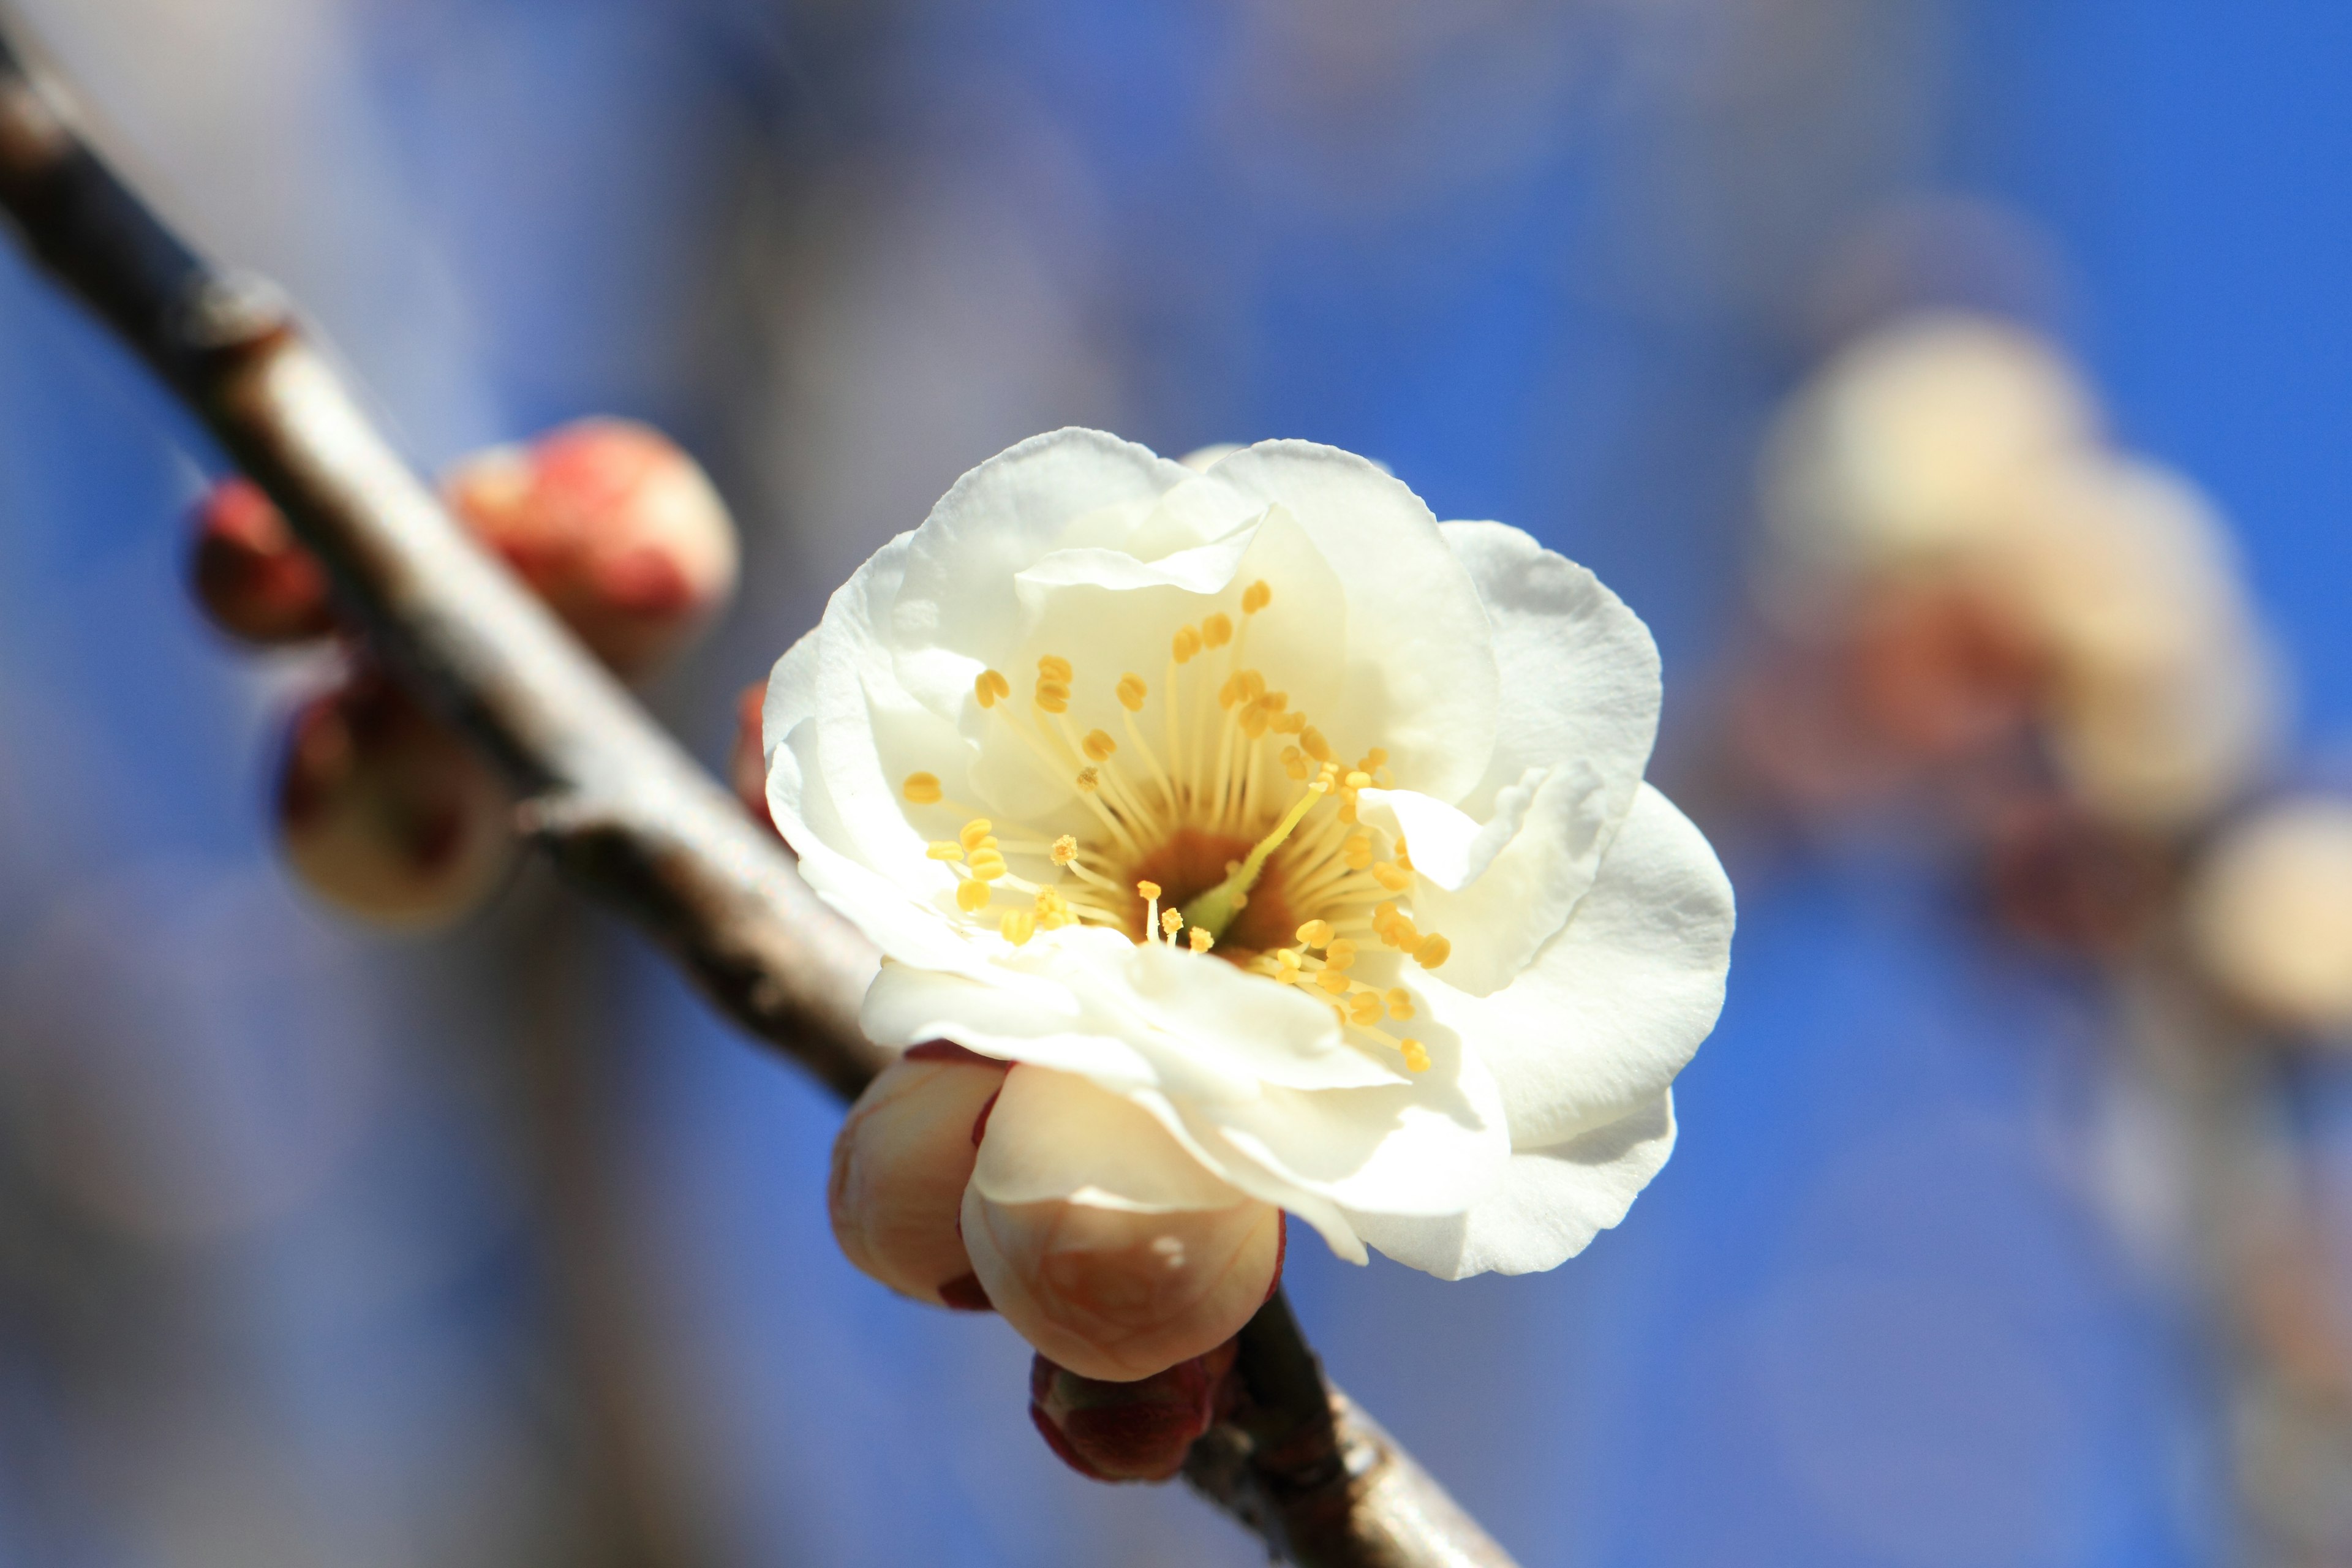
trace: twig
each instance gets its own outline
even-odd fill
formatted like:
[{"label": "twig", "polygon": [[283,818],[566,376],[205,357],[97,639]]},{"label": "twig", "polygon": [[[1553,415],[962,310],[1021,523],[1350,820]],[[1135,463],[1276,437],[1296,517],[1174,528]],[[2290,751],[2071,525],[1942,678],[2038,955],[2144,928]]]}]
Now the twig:
[{"label": "twig", "polygon": [[[382,656],[504,770],[524,796],[524,826],[578,887],[635,921],[745,1029],[783,1050],[846,1100],[887,1059],[855,1022],[874,952],[799,880],[790,859],[514,579],[480,550],[383,437],[331,363],[304,339],[291,310],[268,285],[220,273],[192,252],[91,150],[50,84],[36,81],[0,29],[0,200],[26,246],[164,379],[329,567],[342,607]],[[1321,1568],[1507,1568],[1508,1560],[1395,1442],[1328,1384],[1278,1294],[1242,1336],[1246,1422],[1205,1437],[1195,1485],[1297,1563]]]}]

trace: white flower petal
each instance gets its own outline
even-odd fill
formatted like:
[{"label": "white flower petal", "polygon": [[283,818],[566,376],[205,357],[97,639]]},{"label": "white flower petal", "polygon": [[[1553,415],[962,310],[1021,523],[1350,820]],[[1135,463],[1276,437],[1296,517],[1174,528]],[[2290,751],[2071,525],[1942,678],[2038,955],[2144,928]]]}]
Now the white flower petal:
[{"label": "white flower petal", "polygon": [[1601,1231],[1613,1227],[1671,1154],[1676,1135],[1670,1094],[1662,1094],[1632,1112],[1558,1145],[1514,1153],[1490,1190],[1463,1213],[1441,1216],[1349,1215],[1366,1241],[1394,1259],[1443,1279],[1457,1279],[1486,1272],[1520,1274],[1548,1270],[1581,1252]]},{"label": "white flower petal", "polygon": [[1550,1146],[1616,1118],[1661,1093],[1711,1030],[1721,1005],[1735,918],[1731,886],[1701,833],[1659,793],[1644,784],[1594,884],[1566,925],[1508,987],[1484,997],[1464,994],[1443,971],[1422,984],[1422,1001],[1434,1020],[1472,1043],[1496,1076],[1509,1110],[1513,1145],[1521,1148]]},{"label": "white flower petal", "polygon": [[1025,1065],[1012,1070],[990,1115],[971,1183],[991,1202],[1015,1205],[1059,1199],[1138,1214],[1222,1209],[1242,1202],[1244,1194],[1213,1173],[1142,1107],[1075,1075]]},{"label": "white flower petal", "polygon": [[1224,458],[1204,479],[1288,511],[1334,568],[1345,591],[1348,616],[1344,647],[1326,649],[1322,658],[1341,657],[1348,684],[1336,710],[1316,721],[1340,748],[1384,746],[1401,784],[1445,801],[1458,800],[1476,784],[1488,766],[1496,739],[1498,677],[1478,592],[1423,502],[1407,487],[1361,458],[1308,442],[1276,440]]},{"label": "white flower petal", "polygon": [[[1284,1187],[1284,1205],[1295,1207],[1295,1194],[1312,1194],[1353,1212],[1422,1215],[1457,1212],[1486,1188],[1510,1152],[1506,1106],[1494,1079],[1481,1061],[1439,1035],[1427,1042],[1433,1066],[1401,1086],[1309,1093],[1270,1087],[1252,1101],[1178,1105],[1191,1127],[1212,1126],[1224,1145]],[[1227,1161],[1230,1180],[1251,1189]]]}]

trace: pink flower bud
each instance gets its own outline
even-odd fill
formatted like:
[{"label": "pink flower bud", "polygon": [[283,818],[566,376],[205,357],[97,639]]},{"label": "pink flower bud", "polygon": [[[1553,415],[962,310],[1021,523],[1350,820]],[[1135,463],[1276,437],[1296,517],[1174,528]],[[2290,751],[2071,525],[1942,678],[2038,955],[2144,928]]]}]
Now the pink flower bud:
[{"label": "pink flower bud", "polygon": [[1160,1481],[1177,1474],[1192,1443],[1209,1429],[1230,1402],[1230,1373],[1235,1360],[1236,1345],[1231,1340],[1204,1354],[1181,1362],[1148,1378],[1124,1383],[1081,1377],[1040,1354],[1034,1359],[1031,1384],[1031,1415],[1034,1425],[1059,1458],[1081,1474],[1101,1481]]},{"label": "pink flower bud", "polygon": [[835,1142],[827,1198],[835,1233],[845,1256],[862,1271],[907,1296],[962,1310],[985,1310],[991,1302],[975,1279],[958,1229],[959,1204],[976,1159],[977,1124],[1004,1080],[1004,1066],[941,1042],[912,1048],[878,1075],[853,1106]]},{"label": "pink flower bud", "polygon": [[393,925],[423,927],[457,917],[486,896],[509,865],[514,843],[507,790],[458,739],[381,677],[363,673],[298,710],[289,729],[277,805],[280,847],[299,877],[321,897],[352,913]]},{"label": "pink flower bud", "polygon": [[558,428],[526,447],[499,447],[458,464],[445,479],[446,496],[459,517],[503,557],[600,658],[624,676],[641,677],[684,647],[732,594],[738,571],[737,540],[729,511],[698,464],[667,437],[642,425],[613,419],[589,419]]},{"label": "pink flower bud", "polygon": [[1040,1352],[1081,1376],[1114,1381],[1139,1380],[1214,1348],[1239,1330],[1270,1294],[1282,1265],[1283,1223],[1279,1209],[1242,1194],[1207,1169],[1141,1106],[1071,1074],[1022,1065],[1012,1071],[991,1113],[961,1210],[963,1241],[973,1270],[998,1310]]},{"label": "pink flower bud", "polygon": [[195,531],[189,566],[192,588],[205,613],[224,631],[252,643],[269,645],[300,642],[326,637],[335,626],[324,568],[295,539],[282,514],[257,486],[239,477],[216,483],[192,517]]}]

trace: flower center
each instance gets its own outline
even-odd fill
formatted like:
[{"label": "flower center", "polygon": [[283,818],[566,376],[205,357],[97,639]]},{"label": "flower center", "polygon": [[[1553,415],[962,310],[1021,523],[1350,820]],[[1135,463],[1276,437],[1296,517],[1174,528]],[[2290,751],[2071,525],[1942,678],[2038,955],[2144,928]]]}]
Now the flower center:
[{"label": "flower center", "polygon": [[[1076,666],[1059,655],[1043,657],[1025,714],[1013,701],[1011,679],[992,668],[975,678],[975,700],[1011,730],[1042,771],[1075,789],[1095,823],[1087,833],[1058,836],[997,823],[946,798],[937,776],[920,772],[905,779],[901,794],[916,811],[967,817],[954,838],[932,841],[929,853],[956,871],[956,917],[1019,948],[1043,931],[1086,923],[1219,957],[1284,985],[1305,988],[1332,1008],[1351,1037],[1396,1052],[1414,1072],[1431,1065],[1422,1044],[1381,1026],[1412,1018],[1413,998],[1404,985],[1376,986],[1354,976],[1361,944],[1378,943],[1433,970],[1451,953],[1446,938],[1417,930],[1410,911],[1411,863],[1403,842],[1359,819],[1358,792],[1391,784],[1386,751],[1372,747],[1351,768],[1338,761],[1327,739],[1244,659],[1249,624],[1273,602],[1272,585],[1259,580],[1240,595],[1240,624],[1222,610],[1176,629],[1158,700],[1140,674],[1124,673],[1112,689],[1123,741],[1101,727],[1082,731],[1068,713],[1078,688]],[[1144,734],[1155,704],[1159,745]]]}]

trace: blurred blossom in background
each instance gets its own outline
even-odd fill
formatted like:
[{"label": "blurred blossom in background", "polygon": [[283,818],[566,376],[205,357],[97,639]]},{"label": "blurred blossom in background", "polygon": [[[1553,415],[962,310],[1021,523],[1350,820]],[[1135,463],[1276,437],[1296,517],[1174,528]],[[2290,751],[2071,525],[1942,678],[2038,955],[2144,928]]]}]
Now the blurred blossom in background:
[{"label": "blurred blossom in background", "polygon": [[[740,689],[816,617],[830,589],[978,460],[1035,431],[1081,422],[1178,454],[1213,441],[1303,436],[1381,458],[1446,516],[1507,520],[1593,568],[1655,628],[1667,662],[1665,782],[1727,848],[1743,923],[1724,1026],[1681,1082],[1682,1150],[1624,1228],[1555,1275],[1454,1285],[1293,1249],[1292,1291],[1333,1372],[1527,1563],[1965,1567],[2234,1561],[2244,1493],[2323,1499],[2351,1458],[2325,1374],[2242,1388],[2200,1253],[2216,1168],[2323,1201],[2352,1182],[2352,1083],[2323,1047],[2291,1056],[2293,1175],[2198,1154],[2198,1099],[2117,1041],[2211,1003],[2257,1042],[2352,1033],[2352,918],[2322,868],[2352,860],[2351,446],[2352,226],[2330,174],[2352,162],[2352,15],[2302,8],[1830,0],[1237,0],[1223,5],[778,0],[18,0],[121,161],[212,251],[287,284],[429,469],[590,414],[648,420],[702,459],[745,531],[738,608],[653,697],[716,767]],[[273,862],[265,796],[282,716],[322,679],[318,655],[239,656],[202,627],[181,586],[182,517],[219,460],[152,384],[8,252],[0,281],[0,1565],[1250,1563],[1255,1545],[1179,1489],[1098,1489],[1063,1470],[1028,1427],[1026,1350],[1001,1326],[887,1298],[834,1247],[822,1197],[837,1106],[710,1020],[671,974],[530,867],[455,932],[395,941],[339,921]],[[2352,1331],[2341,1228],[2314,1225],[2275,1246],[2317,1364]],[[2114,977],[2161,952],[2212,982],[2194,1005]]]}]

